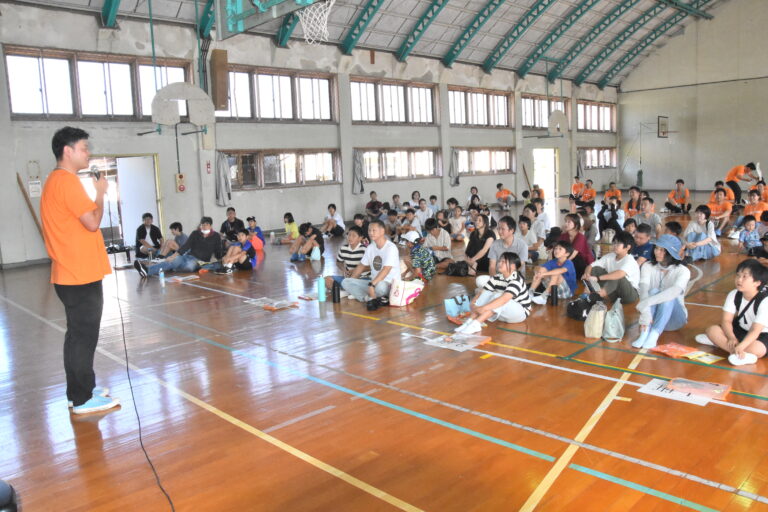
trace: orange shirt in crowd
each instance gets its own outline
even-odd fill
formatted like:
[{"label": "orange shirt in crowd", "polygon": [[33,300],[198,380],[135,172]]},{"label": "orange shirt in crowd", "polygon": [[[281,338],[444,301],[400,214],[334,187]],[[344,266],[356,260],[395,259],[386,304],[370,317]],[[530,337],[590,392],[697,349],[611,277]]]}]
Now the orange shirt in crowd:
[{"label": "orange shirt in crowd", "polygon": [[627,218],[632,217],[636,215],[641,211],[639,209],[640,205],[640,199],[638,199],[637,203],[631,206],[631,199],[624,204],[624,209],[626,213]]},{"label": "orange shirt in crowd", "polygon": [[726,201],[721,202],[723,203],[711,202],[707,205],[711,211],[711,215],[714,217],[720,216],[726,212],[730,215],[732,208],[731,202]]},{"label": "orange shirt in crowd", "polygon": [[[726,201],[730,201],[731,202],[735,201],[735,198],[733,190],[728,187],[726,187],[722,190],[725,190],[726,196]],[[710,195],[710,198],[709,203],[714,203],[715,201],[715,191],[713,190]]]},{"label": "orange shirt in crowd", "polygon": [[744,207],[744,216],[749,215],[753,215],[759,222],[762,212],[768,210],[768,203],[760,201],[755,204],[749,203]]},{"label": "orange shirt in crowd", "polygon": [[496,196],[497,199],[504,199],[508,197],[511,193],[511,191],[507,189],[503,188],[501,190],[497,191]]},{"label": "orange shirt in crowd", "polygon": [[731,181],[738,181],[738,178],[746,174],[751,170],[743,165],[739,165],[734,167],[728,172],[724,181],[726,182]]},{"label": "orange shirt in crowd", "polygon": [[595,200],[596,194],[596,190],[593,188],[585,188],[582,193],[581,201],[587,202]]},{"label": "orange shirt in crowd", "polygon": [[673,200],[679,205],[682,204],[687,204],[690,202],[689,199],[690,194],[688,189],[684,188],[682,192],[678,192],[675,187],[668,195],[668,199]]},{"label": "orange shirt in crowd", "polygon": [[579,197],[582,193],[585,187],[585,184],[580,182],[576,182],[578,183],[573,183],[571,189],[571,194],[576,197]]},{"label": "orange shirt in crowd", "polygon": [[612,197],[616,197],[620,202],[622,198],[622,194],[621,190],[617,189],[613,190],[609,189],[605,192],[604,196],[606,200]]},{"label": "orange shirt in crowd", "polygon": [[79,218],[84,214],[94,210],[98,207],[88,196],[78,176],[62,169],[55,169],[48,177],[43,189],[40,208],[46,248],[52,261],[51,274],[51,283],[63,285],[82,285],[102,280],[111,270],[101,230],[90,231],[84,227]]},{"label": "orange shirt in crowd", "polygon": [[[767,202],[768,202],[768,187],[764,186],[763,191],[760,198],[760,201]],[[750,191],[753,190],[758,190],[758,186],[757,185],[753,185],[750,189]]]}]

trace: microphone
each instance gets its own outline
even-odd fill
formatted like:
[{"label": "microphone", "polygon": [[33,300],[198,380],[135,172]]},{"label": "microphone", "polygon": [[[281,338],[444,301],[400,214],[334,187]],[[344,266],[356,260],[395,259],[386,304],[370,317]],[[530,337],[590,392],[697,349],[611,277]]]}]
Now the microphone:
[{"label": "microphone", "polygon": [[90,168],[90,172],[89,173],[92,177],[98,181],[100,179],[101,175],[96,165],[92,165]]}]

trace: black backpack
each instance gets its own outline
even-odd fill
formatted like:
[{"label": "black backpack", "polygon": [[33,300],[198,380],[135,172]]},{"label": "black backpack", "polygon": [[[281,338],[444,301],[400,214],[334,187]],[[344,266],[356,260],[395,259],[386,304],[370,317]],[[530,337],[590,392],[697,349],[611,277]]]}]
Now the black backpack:
[{"label": "black backpack", "polygon": [[468,275],[469,269],[468,263],[464,261],[459,261],[454,263],[450,263],[446,269],[445,275],[452,276],[464,277]]},{"label": "black backpack", "polygon": [[587,297],[580,297],[568,302],[566,309],[566,316],[579,321],[585,321],[590,310],[595,302]]}]

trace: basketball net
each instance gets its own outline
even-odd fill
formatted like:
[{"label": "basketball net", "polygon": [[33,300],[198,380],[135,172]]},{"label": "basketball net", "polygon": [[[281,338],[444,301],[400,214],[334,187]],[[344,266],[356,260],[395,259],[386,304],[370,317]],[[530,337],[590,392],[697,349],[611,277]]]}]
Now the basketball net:
[{"label": "basketball net", "polygon": [[306,42],[312,45],[318,45],[323,42],[327,42],[329,37],[328,26],[328,18],[330,10],[336,0],[329,0],[325,1],[318,1],[296,12],[301,23]]}]

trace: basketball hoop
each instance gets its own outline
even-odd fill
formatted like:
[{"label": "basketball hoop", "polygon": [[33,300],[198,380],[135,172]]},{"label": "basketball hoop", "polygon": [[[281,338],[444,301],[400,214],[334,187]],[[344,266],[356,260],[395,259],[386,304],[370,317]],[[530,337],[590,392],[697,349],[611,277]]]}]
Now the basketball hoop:
[{"label": "basketball hoop", "polygon": [[312,45],[317,45],[328,41],[329,36],[328,27],[328,18],[330,10],[336,0],[327,0],[325,1],[317,1],[310,5],[296,12],[301,23],[306,42]]}]

